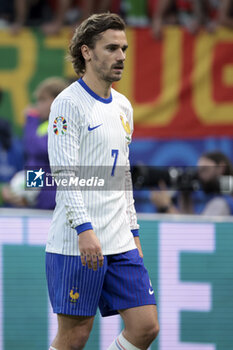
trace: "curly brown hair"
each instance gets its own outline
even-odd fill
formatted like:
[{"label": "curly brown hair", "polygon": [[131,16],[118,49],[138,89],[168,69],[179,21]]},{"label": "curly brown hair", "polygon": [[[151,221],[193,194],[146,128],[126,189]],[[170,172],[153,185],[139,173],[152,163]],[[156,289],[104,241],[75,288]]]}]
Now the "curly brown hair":
[{"label": "curly brown hair", "polygon": [[102,13],[100,14],[94,14],[82,22],[80,26],[77,27],[75,32],[71,40],[69,48],[69,56],[68,56],[72,63],[74,69],[78,76],[82,76],[85,72],[86,67],[85,64],[85,60],[83,57],[81,50],[82,45],[86,45],[90,48],[93,49],[97,40],[99,40],[101,33],[102,33],[109,29],[125,31],[125,23],[121,17],[116,14],[112,13]]}]

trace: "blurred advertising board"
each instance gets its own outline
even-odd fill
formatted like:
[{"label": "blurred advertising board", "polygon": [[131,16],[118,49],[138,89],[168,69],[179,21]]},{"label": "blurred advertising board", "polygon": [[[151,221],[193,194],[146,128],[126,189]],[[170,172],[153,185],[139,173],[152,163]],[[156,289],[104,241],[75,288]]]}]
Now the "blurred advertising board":
[{"label": "blurred advertising board", "polygon": [[[192,217],[140,214],[139,219],[142,245],[144,254],[144,262],[149,271],[151,280],[158,303],[159,318],[161,330],[158,339],[151,347],[152,350],[167,350],[171,349],[188,350],[230,350],[233,342],[233,276],[232,272],[233,260],[233,219]],[[45,274],[45,242],[51,219],[51,213],[45,211],[0,209],[0,349],[9,350],[15,348],[22,350],[30,349],[33,343],[33,350],[47,349],[49,343],[55,335],[57,326],[56,317],[52,312],[48,299]],[[94,325],[93,331],[85,349],[95,349],[106,350],[123,326],[118,316],[102,318],[98,312]]]}]

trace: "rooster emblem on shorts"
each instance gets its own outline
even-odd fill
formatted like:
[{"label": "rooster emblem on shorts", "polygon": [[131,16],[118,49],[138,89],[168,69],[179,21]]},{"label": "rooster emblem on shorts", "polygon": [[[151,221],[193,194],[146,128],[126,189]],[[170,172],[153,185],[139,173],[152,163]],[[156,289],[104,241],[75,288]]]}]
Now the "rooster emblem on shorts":
[{"label": "rooster emblem on shorts", "polygon": [[73,303],[76,303],[79,297],[79,293],[77,292],[77,288],[73,287],[70,292],[69,294],[71,299],[70,301]]}]

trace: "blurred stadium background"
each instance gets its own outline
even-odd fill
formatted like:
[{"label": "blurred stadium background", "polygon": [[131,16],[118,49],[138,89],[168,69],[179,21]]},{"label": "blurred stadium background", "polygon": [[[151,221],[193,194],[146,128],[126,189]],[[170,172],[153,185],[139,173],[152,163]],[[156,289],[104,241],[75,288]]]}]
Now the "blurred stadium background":
[{"label": "blurred stadium background", "polygon": [[[233,32],[231,28],[219,26],[211,33],[201,28],[195,35],[179,25],[165,26],[162,39],[158,40],[153,36],[147,11],[148,3],[144,0],[124,0],[125,17],[128,23],[127,34],[129,46],[123,79],[114,86],[129,98],[134,108],[134,138],[130,147],[132,164],[140,164],[162,166],[195,166],[202,152],[220,150],[233,161]],[[233,221],[231,217],[170,216],[155,214],[156,209],[150,202],[147,191],[139,193],[136,203],[137,209],[140,213],[141,237],[145,259],[157,297],[161,330],[158,340],[151,346],[151,350],[233,350]],[[47,349],[56,329],[56,320],[49,306],[44,269],[44,248],[52,211],[13,207],[3,203],[0,212],[0,349],[5,350]],[[0,30],[0,88],[2,92],[0,107],[1,120],[7,120],[12,128],[14,149],[7,156],[2,146],[4,130],[0,140],[0,164],[1,182],[6,184],[16,172],[24,168],[23,154],[24,110],[35,101],[33,93],[40,82],[51,76],[65,77],[71,81],[76,80],[70,63],[65,58],[72,29],[63,25],[58,34],[46,36],[38,26],[25,26],[15,36],[5,23]],[[86,348],[105,350],[122,326],[119,317],[103,319],[98,313],[93,331]]]}]

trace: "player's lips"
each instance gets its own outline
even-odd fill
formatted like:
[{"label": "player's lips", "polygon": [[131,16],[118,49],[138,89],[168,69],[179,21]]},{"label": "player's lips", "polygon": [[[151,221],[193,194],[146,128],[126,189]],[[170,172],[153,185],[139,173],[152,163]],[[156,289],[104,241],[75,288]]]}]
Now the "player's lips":
[{"label": "player's lips", "polygon": [[124,67],[123,65],[116,65],[118,66],[113,66],[113,69],[117,71],[121,71],[125,68]]}]

